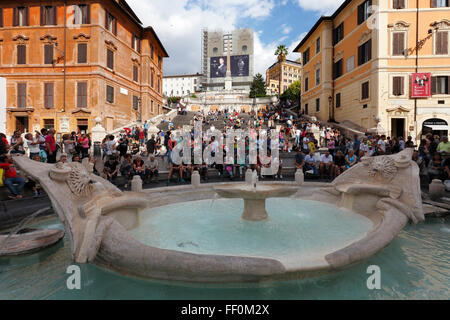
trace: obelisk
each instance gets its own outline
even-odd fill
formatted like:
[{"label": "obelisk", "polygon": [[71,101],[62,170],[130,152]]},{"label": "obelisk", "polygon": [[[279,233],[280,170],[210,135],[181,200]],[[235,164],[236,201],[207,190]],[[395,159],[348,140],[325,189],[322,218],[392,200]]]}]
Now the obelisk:
[{"label": "obelisk", "polygon": [[231,64],[231,55],[230,44],[231,38],[228,38],[227,45],[227,70],[225,80],[225,91],[232,91],[232,83]]}]

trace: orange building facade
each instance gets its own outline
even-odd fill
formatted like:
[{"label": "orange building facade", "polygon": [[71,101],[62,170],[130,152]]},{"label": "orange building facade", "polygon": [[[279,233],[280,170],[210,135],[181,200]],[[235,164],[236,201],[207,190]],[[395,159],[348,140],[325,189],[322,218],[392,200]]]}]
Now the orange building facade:
[{"label": "orange building facade", "polygon": [[152,27],[144,28],[139,19],[124,0],[34,1],[25,1],[19,4],[15,1],[4,0],[0,4],[0,77],[6,78],[7,88],[6,129],[8,136],[18,129],[24,132],[32,132],[41,128],[55,128],[58,133],[66,133],[79,130],[89,132],[95,125],[95,118],[101,119],[101,124],[109,131],[137,120],[147,120],[163,112],[162,82],[163,68],[163,58],[168,57],[167,53]]},{"label": "orange building facade", "polygon": [[[419,139],[427,133],[448,134],[450,119],[450,0],[347,0],[332,16],[322,17],[297,47],[294,51],[302,53],[303,64],[302,107],[309,115],[315,116],[322,120],[350,121],[362,130],[369,130],[395,137],[404,137],[410,135]],[[429,94],[425,94],[417,98],[413,92],[417,81],[416,73],[424,77]]]}]

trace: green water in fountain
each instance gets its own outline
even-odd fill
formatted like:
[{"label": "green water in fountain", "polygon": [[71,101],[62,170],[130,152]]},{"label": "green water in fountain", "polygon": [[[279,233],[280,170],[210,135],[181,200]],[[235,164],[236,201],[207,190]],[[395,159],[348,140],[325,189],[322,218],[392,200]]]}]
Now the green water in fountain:
[{"label": "green water in fountain", "polygon": [[[59,244],[40,253],[20,258],[0,259],[0,300],[9,299],[263,299],[417,299],[450,299],[450,219],[446,219],[429,219],[424,223],[408,226],[392,241],[390,245],[374,257],[350,269],[316,278],[284,282],[256,284],[245,287],[234,288],[229,286],[195,286],[147,281],[125,277],[92,265],[80,265],[82,290],[68,290],[65,282],[69,276],[66,272],[67,267],[72,264],[69,244],[67,238]],[[366,284],[368,276],[366,272],[369,265],[378,265],[381,270],[381,290],[368,290]],[[62,227],[57,220],[50,220],[39,225],[47,228]]]},{"label": "green water in fountain", "polygon": [[266,208],[270,216],[267,220],[258,222],[245,221],[241,217],[244,207],[244,202],[240,199],[229,199],[209,200],[175,204],[156,208],[149,209],[141,214],[140,226],[130,232],[136,239],[148,245],[164,249],[203,254],[246,256],[270,258],[275,258],[287,263],[301,263],[306,259],[322,259],[327,254],[344,247],[364,237],[367,232],[372,228],[372,222],[367,218],[346,210],[342,210],[330,205],[317,202],[286,198],[281,199],[267,199]]}]

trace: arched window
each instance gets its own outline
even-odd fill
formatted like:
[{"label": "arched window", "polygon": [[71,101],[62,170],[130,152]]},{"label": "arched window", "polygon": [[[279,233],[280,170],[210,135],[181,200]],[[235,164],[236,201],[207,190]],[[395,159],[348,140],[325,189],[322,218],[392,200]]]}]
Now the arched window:
[{"label": "arched window", "polygon": [[247,48],[248,49],[247,45],[243,45],[242,48],[242,52],[247,52]]},{"label": "arched window", "polygon": [[216,54],[218,53],[218,48],[216,47],[214,48],[213,49],[213,53]]}]

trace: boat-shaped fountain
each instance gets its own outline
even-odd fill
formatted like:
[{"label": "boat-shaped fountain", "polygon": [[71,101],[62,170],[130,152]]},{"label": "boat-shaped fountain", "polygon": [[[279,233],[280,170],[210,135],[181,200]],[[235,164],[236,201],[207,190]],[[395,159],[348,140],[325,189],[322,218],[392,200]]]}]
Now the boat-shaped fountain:
[{"label": "boat-shaped fountain", "polygon": [[92,174],[81,164],[45,164],[34,162],[24,157],[14,158],[17,165],[29,176],[39,182],[48,194],[69,238],[73,260],[79,263],[92,263],[127,275],[152,279],[189,282],[226,283],[273,281],[306,277],[339,270],[370,258],[389,244],[409,221],[416,223],[424,220],[419,180],[419,169],[411,159],[412,150],[406,150],[397,155],[366,158],[359,164],[340,176],[332,184],[308,183],[299,186],[293,182],[267,183],[252,181],[248,183],[190,185],[148,190],[142,193],[122,192],[107,181]]}]

